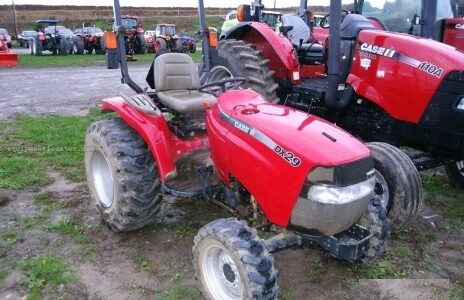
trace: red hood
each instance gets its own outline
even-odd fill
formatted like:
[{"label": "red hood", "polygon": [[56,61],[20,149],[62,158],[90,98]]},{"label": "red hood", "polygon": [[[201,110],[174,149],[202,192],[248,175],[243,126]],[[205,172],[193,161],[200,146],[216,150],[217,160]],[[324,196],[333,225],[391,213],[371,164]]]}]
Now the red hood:
[{"label": "red hood", "polygon": [[322,119],[285,106],[272,104],[251,90],[241,90],[222,94],[218,100],[218,107],[223,114],[241,122],[258,131],[284,149],[297,155],[311,165],[335,166],[351,162],[369,156],[370,152],[360,141],[341,129]]}]

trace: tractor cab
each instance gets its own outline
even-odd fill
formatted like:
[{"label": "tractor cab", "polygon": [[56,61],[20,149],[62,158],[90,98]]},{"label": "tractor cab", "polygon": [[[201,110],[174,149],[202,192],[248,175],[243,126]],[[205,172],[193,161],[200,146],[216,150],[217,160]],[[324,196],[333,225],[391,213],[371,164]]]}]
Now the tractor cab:
[{"label": "tractor cab", "polygon": [[172,24],[158,24],[156,27],[155,32],[157,37],[161,37],[159,36],[166,37],[168,36],[172,37],[176,35],[176,25]]}]

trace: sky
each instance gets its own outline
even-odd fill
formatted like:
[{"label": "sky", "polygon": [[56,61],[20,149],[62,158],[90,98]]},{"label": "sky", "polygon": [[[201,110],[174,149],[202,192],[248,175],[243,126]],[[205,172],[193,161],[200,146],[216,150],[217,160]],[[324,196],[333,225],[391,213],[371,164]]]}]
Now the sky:
[{"label": "sky", "polygon": [[[156,0],[151,1],[137,0],[120,0],[122,6],[142,6],[165,7],[197,7],[197,0]],[[14,0],[15,4],[29,4],[52,5],[78,5],[101,6],[111,6],[114,1],[108,0],[72,0],[74,1],[64,0]],[[246,4],[251,3],[251,0],[229,0],[225,1],[215,0],[204,0],[205,6],[208,7],[236,7],[241,4]],[[300,0],[276,0],[276,7],[295,7],[299,5]],[[329,0],[307,0],[312,5],[328,5]],[[263,0],[263,4],[268,8],[272,8],[274,5],[274,0]],[[11,4],[11,0],[0,0],[0,5]]]}]

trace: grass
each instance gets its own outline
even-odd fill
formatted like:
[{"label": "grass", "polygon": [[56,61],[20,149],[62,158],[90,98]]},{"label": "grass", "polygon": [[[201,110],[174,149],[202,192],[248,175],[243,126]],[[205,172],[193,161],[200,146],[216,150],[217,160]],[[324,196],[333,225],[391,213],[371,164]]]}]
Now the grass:
[{"label": "grass", "polygon": [[174,287],[156,296],[155,297],[156,300],[185,300],[202,299],[201,293],[200,292],[196,287],[188,285],[183,285],[183,284]]},{"label": "grass", "polygon": [[46,170],[50,167],[61,172],[68,179],[74,181],[85,181],[83,158],[84,154],[83,147],[86,131],[92,122],[110,116],[100,114],[97,109],[93,109],[86,117],[69,116],[65,117],[52,115],[48,116],[21,116],[9,123],[4,135],[0,137],[0,184],[0,188],[8,188],[18,190],[34,184],[46,184],[49,180],[46,175]]},{"label": "grass", "polygon": [[24,156],[12,155],[13,156],[0,158],[0,187],[19,190],[30,185],[41,184],[45,184],[49,181],[45,174],[44,169],[39,161],[31,160]]},{"label": "grass", "polygon": [[309,277],[312,282],[317,282],[321,280],[322,279],[321,276],[327,268],[327,265],[319,258],[317,258],[310,262],[309,267],[308,273]]},{"label": "grass", "polygon": [[454,283],[452,288],[448,295],[448,300],[459,300],[464,299],[464,283],[462,282],[457,282],[455,283]]},{"label": "grass", "polygon": [[90,240],[85,233],[85,227],[73,221],[70,218],[66,217],[62,219],[56,224],[51,224],[47,226],[47,230],[68,236],[75,242],[82,245],[86,245],[90,244]]},{"label": "grass", "polygon": [[8,274],[8,271],[5,265],[1,260],[0,263],[0,285],[3,281],[6,278]]},{"label": "grass", "polygon": [[2,238],[4,240],[7,247],[11,247],[15,245],[21,238],[21,233],[20,229],[16,228],[12,228],[7,230],[3,233]]},{"label": "grass", "polygon": [[407,273],[403,270],[396,267],[391,264],[391,263],[386,256],[384,259],[376,261],[370,264],[365,266],[361,265],[355,265],[350,269],[354,274],[356,279],[401,279],[406,277]]},{"label": "grass", "polygon": [[151,265],[150,261],[138,251],[135,249],[131,249],[128,254],[132,261],[133,261],[135,268],[136,271],[142,271],[142,270],[146,271],[150,269]]},{"label": "grass", "polygon": [[[440,175],[435,175],[431,176],[422,176],[422,180],[424,188],[427,192],[427,196],[425,199],[429,204],[437,206],[444,212],[447,218],[452,219],[449,222],[451,227],[460,226],[460,224],[464,218],[464,195],[461,189],[452,185],[446,176]],[[440,201],[438,204],[437,197],[441,195],[446,197],[446,201]]]},{"label": "grass", "polygon": [[68,264],[58,256],[50,253],[50,254],[39,255],[19,262],[19,268],[23,271],[24,277],[24,283],[28,286],[29,292],[28,299],[33,300],[41,298],[41,292],[47,285],[56,286],[60,284],[66,284],[72,282],[73,280]]},{"label": "grass", "polygon": [[[19,56],[19,67],[36,67],[40,68],[47,67],[59,67],[82,66],[82,67],[89,66],[99,66],[106,67],[105,56],[103,55],[94,55],[96,54],[88,55],[87,54],[81,55],[70,55],[64,56],[54,55],[50,55],[45,52],[43,56],[35,56],[24,54]],[[131,65],[142,64],[149,64],[153,61],[154,55],[153,53],[146,53],[148,54],[137,55],[133,56],[138,60],[133,62],[129,62],[129,70]],[[201,61],[201,52],[197,51],[196,53],[186,53],[191,56],[194,61]]]}]

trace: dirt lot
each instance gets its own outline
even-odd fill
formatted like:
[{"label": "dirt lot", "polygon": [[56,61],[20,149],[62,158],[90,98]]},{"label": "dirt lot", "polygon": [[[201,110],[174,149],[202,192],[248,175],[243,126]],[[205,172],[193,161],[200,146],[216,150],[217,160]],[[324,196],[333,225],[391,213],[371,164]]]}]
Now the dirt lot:
[{"label": "dirt lot", "polygon": [[[0,151],[0,274],[0,299],[202,299],[194,278],[191,249],[193,238],[200,227],[209,221],[227,214],[215,206],[194,199],[179,201],[172,205],[175,199],[168,196],[162,213],[146,228],[132,233],[114,234],[103,225],[91,201],[83,178],[81,164],[82,153],[32,153],[27,151],[14,153]],[[279,272],[280,299],[464,299],[464,237],[463,214],[464,198],[461,191],[451,186],[440,169],[423,175],[427,193],[425,206],[420,216],[409,229],[392,236],[387,254],[378,262],[368,266],[353,265],[337,261],[317,249],[290,250],[276,254],[276,266]],[[78,118],[66,117],[22,117],[15,119],[14,114],[38,115],[51,113],[83,116],[104,97],[118,94],[129,89],[118,84],[119,72],[93,68],[39,69],[16,69],[0,70],[0,88],[4,93],[0,101],[0,146],[12,148],[18,146],[81,145],[87,122],[91,122],[96,116]],[[142,83],[147,67],[137,66],[130,71]]]}]

